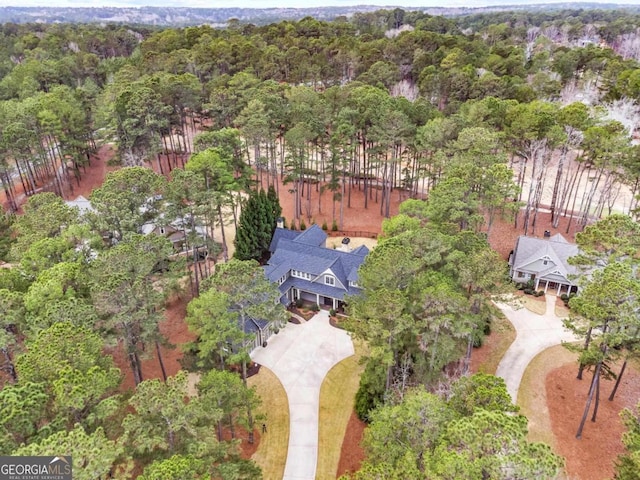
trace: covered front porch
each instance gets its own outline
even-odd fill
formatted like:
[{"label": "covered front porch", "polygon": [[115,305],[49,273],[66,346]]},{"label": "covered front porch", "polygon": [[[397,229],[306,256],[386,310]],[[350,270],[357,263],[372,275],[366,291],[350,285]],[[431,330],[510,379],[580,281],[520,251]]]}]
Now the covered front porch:
[{"label": "covered front porch", "polygon": [[560,280],[560,279],[539,277],[535,279],[535,290],[537,291],[543,288],[545,293],[555,293],[558,297],[564,293],[568,295],[573,292],[577,292],[578,287],[574,285],[570,282],[565,280],[565,281]]},{"label": "covered front porch", "polygon": [[322,295],[318,293],[309,292],[298,288],[293,287],[287,291],[287,297],[292,303],[299,299],[316,304],[320,307],[324,306],[325,307],[336,310],[340,308],[344,303],[340,300],[330,296]]}]

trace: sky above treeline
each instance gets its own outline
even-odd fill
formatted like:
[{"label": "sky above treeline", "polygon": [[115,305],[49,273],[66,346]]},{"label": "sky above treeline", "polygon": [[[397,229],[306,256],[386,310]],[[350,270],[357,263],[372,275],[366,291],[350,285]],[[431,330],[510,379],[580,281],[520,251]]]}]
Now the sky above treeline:
[{"label": "sky above treeline", "polygon": [[[512,5],[554,3],[578,3],[565,0],[408,0],[226,0],[222,1],[210,0],[0,0],[0,6],[12,6],[29,7],[36,6],[59,7],[137,7],[148,6],[171,7],[213,8],[313,8],[327,6],[373,5],[383,7],[478,7],[496,5]],[[640,0],[585,0],[585,3],[602,3],[626,5],[640,5]]]}]

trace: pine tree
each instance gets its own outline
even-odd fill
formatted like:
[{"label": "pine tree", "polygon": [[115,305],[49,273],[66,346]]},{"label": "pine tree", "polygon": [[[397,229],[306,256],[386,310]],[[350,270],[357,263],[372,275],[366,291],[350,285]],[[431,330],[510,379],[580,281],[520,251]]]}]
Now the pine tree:
[{"label": "pine tree", "polygon": [[255,259],[260,257],[259,241],[257,229],[257,215],[259,208],[257,197],[253,192],[247,200],[243,208],[240,216],[238,229],[236,234],[235,243],[236,251],[234,257],[241,260]]},{"label": "pine tree", "polygon": [[262,188],[258,195],[258,201],[259,215],[258,222],[256,226],[259,233],[259,247],[261,252],[261,256],[267,252],[275,229],[276,220],[271,202],[266,193]]},{"label": "pine tree", "polygon": [[277,219],[281,216],[282,212],[282,208],[279,202],[279,199],[276,191],[272,184],[268,187],[267,197],[270,204],[273,216],[273,222],[272,229],[275,230],[277,222]]},{"label": "pine tree", "polygon": [[258,192],[252,192],[245,205],[240,216],[239,224],[235,242],[236,247],[235,258],[242,260],[247,260],[251,259],[260,260],[267,254],[276,224],[282,210],[279,203],[275,190],[271,187],[268,194],[262,189]]}]

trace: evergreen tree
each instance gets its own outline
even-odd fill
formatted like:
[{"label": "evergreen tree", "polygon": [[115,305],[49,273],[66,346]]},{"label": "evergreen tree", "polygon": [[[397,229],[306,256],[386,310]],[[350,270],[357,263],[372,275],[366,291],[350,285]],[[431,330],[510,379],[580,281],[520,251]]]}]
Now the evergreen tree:
[{"label": "evergreen tree", "polygon": [[256,194],[251,193],[242,210],[240,217],[239,224],[234,243],[236,248],[234,257],[240,260],[246,260],[259,258],[261,253],[259,246],[259,235],[257,227],[259,220],[259,201]]},{"label": "evergreen tree", "polygon": [[269,247],[278,218],[282,210],[275,190],[271,186],[268,194],[262,189],[258,192],[252,192],[244,207],[240,216],[239,225],[235,241],[236,250],[235,257],[240,260],[261,259],[268,253]]},{"label": "evergreen tree", "polygon": [[271,211],[273,218],[272,230],[276,229],[277,219],[282,215],[282,208],[279,202],[279,199],[276,191],[272,184],[270,185],[267,192],[267,197],[270,205]]},{"label": "evergreen tree", "polygon": [[626,449],[625,454],[619,456],[616,462],[616,473],[614,478],[617,480],[636,480],[640,479],[640,403],[633,409],[624,409],[620,414],[623,423],[628,430],[622,435],[622,441]]}]

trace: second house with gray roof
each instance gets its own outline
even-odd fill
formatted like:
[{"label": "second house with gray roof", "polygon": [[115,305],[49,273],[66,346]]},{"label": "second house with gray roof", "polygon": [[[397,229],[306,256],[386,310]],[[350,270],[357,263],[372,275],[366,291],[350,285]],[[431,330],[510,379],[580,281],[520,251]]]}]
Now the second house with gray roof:
[{"label": "second house with gray roof", "polygon": [[568,242],[560,233],[543,239],[525,236],[520,236],[517,241],[509,260],[510,270],[512,280],[519,283],[526,283],[533,280],[535,289],[544,288],[545,294],[549,289],[557,294],[575,292],[577,288],[576,276],[579,272],[576,268],[568,263],[569,258],[578,254],[579,250],[578,245]]}]

